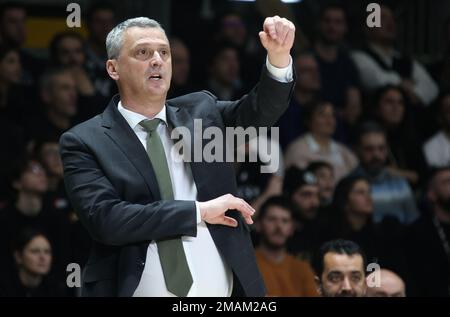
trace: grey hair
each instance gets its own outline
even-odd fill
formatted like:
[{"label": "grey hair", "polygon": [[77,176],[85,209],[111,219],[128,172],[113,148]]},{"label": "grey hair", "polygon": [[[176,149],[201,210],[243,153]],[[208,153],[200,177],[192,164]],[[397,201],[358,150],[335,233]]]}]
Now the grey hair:
[{"label": "grey hair", "polygon": [[123,44],[123,32],[132,27],[149,28],[156,28],[160,30],[165,34],[165,32],[160,23],[155,20],[145,17],[138,17],[134,18],[128,19],[120,23],[109,32],[106,39],[106,48],[108,59],[114,59],[118,57]]}]

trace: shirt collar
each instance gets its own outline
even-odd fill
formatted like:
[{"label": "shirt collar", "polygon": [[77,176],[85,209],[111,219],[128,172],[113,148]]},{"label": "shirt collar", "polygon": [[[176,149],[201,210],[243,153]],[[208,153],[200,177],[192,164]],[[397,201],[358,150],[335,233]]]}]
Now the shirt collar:
[{"label": "shirt collar", "polygon": [[[320,147],[319,145],[314,139],[310,133],[307,133],[306,136],[306,141],[310,150],[315,153],[320,151]],[[338,152],[338,148],[336,142],[335,144],[334,140],[330,140],[330,144],[329,151],[333,154]]]},{"label": "shirt collar", "polygon": [[370,43],[369,46],[377,55],[387,63],[392,65],[392,61],[394,57],[399,57],[399,53],[394,49],[393,49],[389,52],[387,52],[384,50],[379,46],[373,43]]},{"label": "shirt collar", "polygon": [[134,131],[136,128],[140,129],[140,127],[139,123],[144,120],[152,119],[157,118],[161,119],[166,125],[167,127],[166,106],[164,105],[160,112],[157,113],[153,118],[149,118],[139,113],[130,110],[125,108],[122,104],[120,100],[118,103],[118,110],[122,115]]}]

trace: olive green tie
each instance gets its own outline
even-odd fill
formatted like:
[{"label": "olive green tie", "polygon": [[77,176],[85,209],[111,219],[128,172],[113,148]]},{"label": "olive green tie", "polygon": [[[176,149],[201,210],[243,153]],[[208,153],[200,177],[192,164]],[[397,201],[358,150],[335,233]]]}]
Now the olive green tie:
[{"label": "olive green tie", "polygon": [[[193,282],[186,258],[182,242],[181,237],[157,241],[158,252],[167,288],[169,291],[177,296],[183,297],[187,296]],[[171,180],[163,145],[159,136],[156,130],[158,126],[162,121],[157,118],[150,120],[144,120],[139,123],[148,133],[147,142],[147,152],[152,164],[156,176],[160,191],[162,200],[174,200]]]}]

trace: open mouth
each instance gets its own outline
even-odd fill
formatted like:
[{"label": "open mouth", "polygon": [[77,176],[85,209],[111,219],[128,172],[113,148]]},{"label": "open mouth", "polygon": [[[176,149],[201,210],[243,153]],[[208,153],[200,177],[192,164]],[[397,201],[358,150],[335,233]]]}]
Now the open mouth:
[{"label": "open mouth", "polygon": [[162,76],[158,74],[154,74],[156,75],[152,75],[148,78],[151,80],[157,80],[155,81],[162,79]]}]

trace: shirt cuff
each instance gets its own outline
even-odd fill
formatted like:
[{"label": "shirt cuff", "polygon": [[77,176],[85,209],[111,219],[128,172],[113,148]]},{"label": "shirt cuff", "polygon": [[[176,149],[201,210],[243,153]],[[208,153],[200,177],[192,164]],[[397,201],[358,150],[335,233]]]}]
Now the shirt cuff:
[{"label": "shirt cuff", "polygon": [[269,74],[271,78],[277,81],[284,83],[288,83],[292,81],[293,79],[293,72],[292,68],[293,64],[291,55],[290,57],[290,61],[288,66],[284,68],[278,68],[270,64],[269,60],[267,55],[266,60],[266,66]]},{"label": "shirt cuff", "polygon": [[201,214],[199,206],[199,204],[196,200],[195,202],[196,210],[196,216],[197,224],[200,224],[202,220],[201,218]]}]

